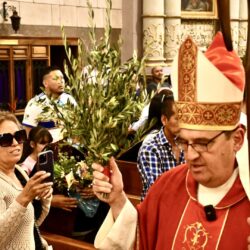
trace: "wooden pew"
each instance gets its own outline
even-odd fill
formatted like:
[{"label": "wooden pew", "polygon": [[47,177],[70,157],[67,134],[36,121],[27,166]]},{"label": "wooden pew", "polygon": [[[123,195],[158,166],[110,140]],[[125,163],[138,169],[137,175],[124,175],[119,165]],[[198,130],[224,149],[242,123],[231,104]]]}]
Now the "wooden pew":
[{"label": "wooden pew", "polygon": [[92,250],[96,249],[93,245],[82,241],[77,240],[67,237],[61,235],[48,232],[41,231],[41,233],[43,237],[48,243],[48,244],[53,246],[53,250]]},{"label": "wooden pew", "polygon": [[74,225],[76,216],[75,209],[71,212],[68,212],[58,208],[52,208],[48,216],[40,227],[42,235],[51,246],[52,244],[53,250],[88,250],[95,249],[93,244],[88,243],[81,240],[77,240],[70,237],[73,230]]},{"label": "wooden pew", "polygon": [[120,170],[122,174],[124,185],[124,190],[128,197],[132,203],[132,204],[136,206],[140,201],[140,197],[142,190],[142,183],[141,178],[139,172],[137,168],[137,164],[136,162],[132,162],[126,161],[118,160],[116,161]]}]

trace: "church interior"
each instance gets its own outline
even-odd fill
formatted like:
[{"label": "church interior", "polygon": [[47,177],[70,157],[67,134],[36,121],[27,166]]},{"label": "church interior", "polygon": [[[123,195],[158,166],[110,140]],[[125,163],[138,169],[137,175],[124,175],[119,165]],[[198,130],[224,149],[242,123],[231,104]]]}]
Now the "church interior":
[{"label": "church interior", "polygon": [[[249,41],[248,26],[250,18],[248,13],[250,1],[245,0],[237,1],[233,0],[225,1],[208,0],[202,1],[203,5],[199,8],[186,0],[69,0],[2,0],[0,4],[0,110],[6,110],[14,114],[22,122],[26,107],[30,99],[39,94],[43,89],[43,69],[49,66],[57,66],[63,73],[65,81],[65,89],[75,93],[74,98],[84,106],[86,102],[81,102],[81,98],[85,98],[92,102],[88,109],[90,115],[91,105],[104,110],[96,114],[95,123],[104,116],[110,116],[107,105],[98,106],[98,101],[94,101],[95,96],[101,104],[102,100],[95,91],[99,88],[103,90],[105,85],[109,85],[109,76],[115,81],[124,75],[119,71],[124,70],[129,75],[134,70],[135,80],[132,76],[125,79],[133,86],[133,91],[138,91],[140,83],[145,90],[152,77],[152,68],[161,67],[162,71],[162,79],[170,79],[172,63],[182,42],[189,36],[193,39],[202,53],[206,52],[214,37],[218,31],[222,31],[227,45],[232,47],[242,60],[246,70],[246,76],[250,79],[249,71],[248,45]],[[94,249],[93,236],[99,222],[107,212],[107,207],[102,203],[97,211],[99,215],[94,217],[98,223],[91,218],[84,218],[85,222],[94,225],[89,229],[82,229],[79,225],[81,219],[76,208],[69,212],[59,208],[52,209],[40,229],[42,235],[55,250]],[[142,183],[136,160],[140,144],[136,143],[129,146],[125,152],[120,152],[117,163],[122,174],[124,183],[124,190],[132,204],[136,207],[141,202]],[[113,90],[114,86],[110,83],[110,91],[122,100],[133,102],[127,96],[132,90]],[[85,90],[90,92],[84,94],[79,84],[82,78],[87,84],[86,75],[93,73],[93,81],[91,86]],[[72,141],[77,140],[81,137],[80,131],[84,131],[84,126],[89,129],[87,125],[82,124],[78,129],[69,129]],[[124,131],[125,126],[119,125],[120,129],[115,136],[126,134],[126,143],[137,137],[133,133],[127,135]],[[138,108],[129,110],[137,114],[138,120],[143,102],[138,96]],[[121,118],[126,126],[136,118],[124,113],[125,118]],[[72,125],[79,121],[69,117],[64,122]],[[118,152],[117,146],[114,142],[110,148],[110,152]],[[250,101],[246,98],[245,103],[246,109],[250,111]],[[220,2],[227,2],[228,12],[224,11],[225,5]],[[108,119],[101,122],[99,126],[104,126],[104,121],[108,123]],[[86,118],[80,111],[75,116],[82,116]],[[110,105],[114,105],[111,96],[109,101]],[[110,156],[104,149],[103,154]],[[70,105],[70,112],[75,109]],[[90,148],[95,156],[95,149]],[[107,56],[107,62],[102,58]],[[244,91],[246,96],[248,88]],[[92,145],[91,138],[88,143]]]}]

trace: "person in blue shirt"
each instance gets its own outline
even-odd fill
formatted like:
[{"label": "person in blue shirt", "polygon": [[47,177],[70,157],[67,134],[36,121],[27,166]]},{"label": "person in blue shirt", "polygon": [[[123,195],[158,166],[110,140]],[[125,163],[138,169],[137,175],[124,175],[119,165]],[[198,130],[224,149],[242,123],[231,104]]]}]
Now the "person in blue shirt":
[{"label": "person in blue shirt", "polygon": [[184,152],[178,148],[175,143],[175,139],[177,135],[180,130],[174,101],[173,92],[168,89],[163,89],[152,98],[149,108],[149,114],[148,123],[151,123],[154,118],[154,123],[153,128],[150,132],[145,138],[139,151],[137,161],[138,165],[138,169],[141,175],[142,182],[143,188],[141,196],[142,201],[145,197],[148,190],[158,177],[168,170],[185,162],[184,156]]}]

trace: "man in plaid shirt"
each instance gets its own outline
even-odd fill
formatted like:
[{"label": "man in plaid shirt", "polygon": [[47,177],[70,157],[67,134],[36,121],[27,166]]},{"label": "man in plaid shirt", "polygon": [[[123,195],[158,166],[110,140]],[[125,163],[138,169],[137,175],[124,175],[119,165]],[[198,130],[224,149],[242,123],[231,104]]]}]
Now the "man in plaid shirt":
[{"label": "man in plaid shirt", "polygon": [[163,125],[161,129],[154,136],[147,140],[147,137],[144,141],[139,151],[138,156],[138,169],[141,175],[143,188],[141,196],[141,200],[143,200],[150,186],[154,183],[156,179],[166,171],[185,162],[184,156],[184,152],[177,147],[175,143],[175,139],[180,129],[178,123],[178,119],[177,115],[173,96],[172,91],[169,96],[164,94],[158,93],[161,98],[159,100],[160,103],[156,105],[150,105],[150,108],[160,108],[160,112],[156,110],[155,109],[155,113],[152,109],[151,112],[156,114],[160,113],[160,117],[155,118]]}]

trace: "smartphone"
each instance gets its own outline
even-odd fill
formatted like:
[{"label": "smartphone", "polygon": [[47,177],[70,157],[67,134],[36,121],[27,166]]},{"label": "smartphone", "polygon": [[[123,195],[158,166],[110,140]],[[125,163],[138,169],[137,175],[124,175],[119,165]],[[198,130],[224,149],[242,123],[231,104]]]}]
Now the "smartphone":
[{"label": "smartphone", "polygon": [[54,158],[53,151],[51,150],[47,150],[38,154],[37,170],[39,171],[42,170],[50,173],[51,175],[49,177],[44,180],[44,182],[53,182],[54,180]]}]

